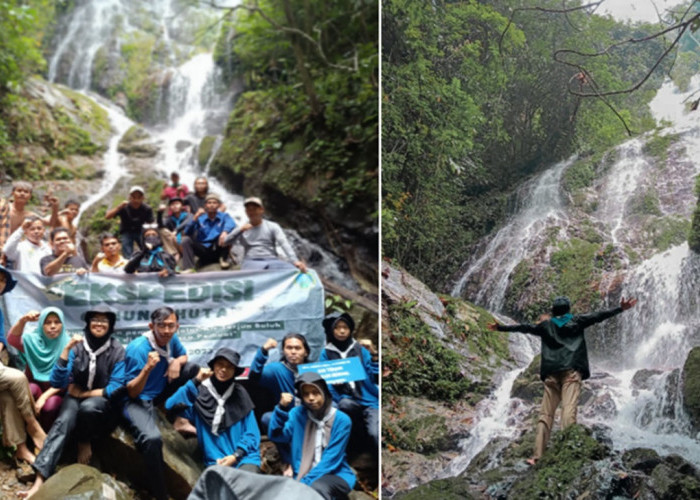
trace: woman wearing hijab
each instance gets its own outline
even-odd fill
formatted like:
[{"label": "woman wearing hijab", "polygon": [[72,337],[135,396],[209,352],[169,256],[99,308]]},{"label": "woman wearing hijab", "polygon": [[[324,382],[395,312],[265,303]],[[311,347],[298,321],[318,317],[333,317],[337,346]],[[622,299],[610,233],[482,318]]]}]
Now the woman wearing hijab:
[{"label": "woman wearing hijab", "polygon": [[352,336],[355,326],[353,318],[347,313],[328,315],[322,322],[326,335],[327,343],[320,356],[319,361],[343,359],[350,357],[356,357],[360,358],[366,377],[361,381],[339,384],[332,384],[329,388],[334,401],[338,408],[350,416],[354,427],[363,426],[371,441],[371,449],[376,453],[378,449],[379,428],[378,375],[379,371],[378,362],[373,361],[370,352],[356,341]]},{"label": "woman wearing hijab", "polygon": [[[36,458],[27,445],[27,431],[31,436],[35,446],[41,448],[46,437],[45,433],[38,422],[34,413],[34,402],[29,387],[27,378],[23,372],[5,365],[0,360],[0,421],[2,425],[3,444],[7,447],[15,447],[15,459],[32,463]],[[8,270],[0,265],[0,295],[8,293],[15,287],[17,282]],[[0,353],[6,350],[7,344],[4,328],[4,316],[0,307]]]},{"label": "woman wearing hijab", "polygon": [[124,347],[112,336],[117,316],[106,307],[98,307],[85,313],[84,336],[74,335],[63,349],[51,374],[50,380],[53,387],[67,390],[59,415],[48,433],[44,446],[33,465],[37,473],[36,480],[31,489],[22,495],[28,499],[40,488],[46,478],[52,475],[67,440],[75,430],[75,437],[78,443],[78,462],[88,464],[92,454],[91,442],[109,431],[116,423],[117,413],[113,412],[109,399],[114,391],[124,384]]},{"label": "woman wearing hijab", "polygon": [[355,483],[355,476],[346,459],[346,448],[350,436],[351,422],[347,415],[333,407],[331,394],[325,382],[316,372],[306,372],[299,376],[296,382],[297,395],[302,399],[302,406],[292,407],[293,395],[289,393],[283,393],[273,413],[269,428],[269,438],[276,443],[291,443],[292,466],[295,478],[302,483],[310,486],[326,499],[347,498]]},{"label": "woman wearing hijab", "polygon": [[220,465],[229,466],[256,473],[260,473],[260,434],[253,410],[254,406],[249,395],[243,386],[235,382],[235,378],[245,370],[238,366],[240,355],[235,351],[225,347],[219,349],[208,364],[211,369],[202,368],[197,376],[182,386],[167,400],[165,405],[167,410],[183,409],[182,416],[193,422],[196,428],[199,445],[203,452],[205,465]]},{"label": "woman wearing hijab", "polygon": [[[62,402],[61,389],[52,387],[50,383],[51,372],[65,346],[69,340],[64,327],[64,316],[60,309],[53,307],[47,307],[40,312],[36,311],[31,311],[23,316],[11,327],[8,337],[8,342],[20,351],[27,366],[25,372],[29,381],[32,394],[36,401],[35,406],[35,411],[39,416],[39,421],[45,430],[49,430],[58,415]],[[32,331],[24,333],[27,322],[37,322],[37,327]]]}]

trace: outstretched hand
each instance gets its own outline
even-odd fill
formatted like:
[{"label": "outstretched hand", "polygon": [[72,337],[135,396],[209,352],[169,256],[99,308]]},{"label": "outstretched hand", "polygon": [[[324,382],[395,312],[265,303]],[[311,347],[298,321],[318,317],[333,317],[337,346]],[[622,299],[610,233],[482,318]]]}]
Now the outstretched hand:
[{"label": "outstretched hand", "polygon": [[620,307],[624,310],[622,311],[627,310],[636,305],[637,301],[637,299],[633,298],[628,298],[626,301],[623,296],[623,298],[621,298]]}]

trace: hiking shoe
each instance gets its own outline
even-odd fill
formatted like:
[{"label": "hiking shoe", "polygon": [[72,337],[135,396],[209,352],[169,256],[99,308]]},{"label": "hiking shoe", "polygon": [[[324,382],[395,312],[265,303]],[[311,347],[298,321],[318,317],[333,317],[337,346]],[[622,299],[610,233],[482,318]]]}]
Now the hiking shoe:
[{"label": "hiking shoe", "polygon": [[222,269],[229,269],[231,266],[231,262],[225,257],[220,257],[219,262],[220,265]]}]

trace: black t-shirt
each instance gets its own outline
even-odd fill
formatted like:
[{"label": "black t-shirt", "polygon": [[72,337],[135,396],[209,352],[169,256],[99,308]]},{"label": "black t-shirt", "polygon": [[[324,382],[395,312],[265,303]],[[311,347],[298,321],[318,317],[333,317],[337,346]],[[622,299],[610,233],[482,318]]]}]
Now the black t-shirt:
[{"label": "black t-shirt", "polygon": [[128,204],[119,210],[116,215],[120,218],[120,233],[141,233],[143,224],[146,223],[151,223],[155,221],[153,211],[151,207],[145,203],[144,203],[137,208],[134,208]]},{"label": "black t-shirt", "polygon": [[185,205],[189,206],[191,214],[195,214],[200,208],[204,208],[206,200],[206,194],[204,197],[200,197],[195,193],[191,193],[186,197],[185,201]]},{"label": "black t-shirt", "polygon": [[[65,273],[72,273],[81,268],[88,269],[88,265],[82,257],[76,255],[67,258],[56,274]],[[40,264],[42,275],[46,275],[45,270],[46,266],[56,259],[58,256],[53,253],[44,257],[40,260]]]}]

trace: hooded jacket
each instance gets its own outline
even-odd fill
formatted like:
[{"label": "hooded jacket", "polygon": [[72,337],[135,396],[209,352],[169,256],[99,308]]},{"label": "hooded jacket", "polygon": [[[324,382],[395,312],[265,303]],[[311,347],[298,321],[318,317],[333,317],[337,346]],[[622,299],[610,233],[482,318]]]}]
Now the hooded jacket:
[{"label": "hooded jacket", "polygon": [[582,315],[572,315],[567,312],[560,316],[553,317],[538,324],[498,325],[497,329],[501,331],[526,333],[538,336],[541,340],[541,355],[540,378],[544,381],[548,375],[570,369],[580,372],[583,380],[590,378],[590,371],[586,344],[583,330],[588,327],[612,317],[624,311],[620,306],[613,309]]},{"label": "hooded jacket", "polygon": [[[300,479],[301,483],[309,485],[326,474],[336,475],[345,481],[351,490],[354,486],[356,478],[346,459],[346,450],[352,425],[350,418],[340,410],[336,410],[335,416],[327,446],[323,449],[321,460],[306,474]],[[291,443],[292,467],[296,478],[302,462],[303,446],[308,418],[308,409],[304,406],[297,406],[290,409],[276,405],[269,425],[268,434],[271,441],[278,443]],[[313,372],[306,372],[300,376],[296,383],[297,387],[305,383],[309,383],[321,387],[326,398],[331,397],[325,382],[319,375]]]}]

